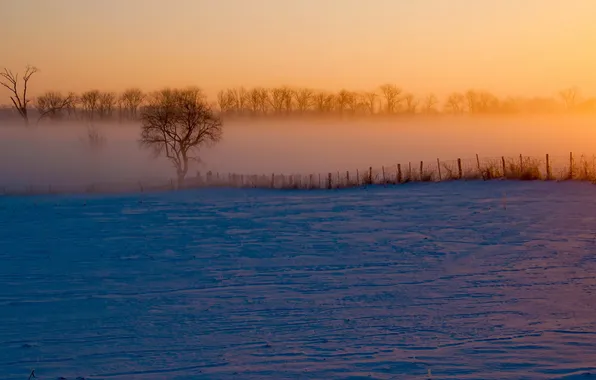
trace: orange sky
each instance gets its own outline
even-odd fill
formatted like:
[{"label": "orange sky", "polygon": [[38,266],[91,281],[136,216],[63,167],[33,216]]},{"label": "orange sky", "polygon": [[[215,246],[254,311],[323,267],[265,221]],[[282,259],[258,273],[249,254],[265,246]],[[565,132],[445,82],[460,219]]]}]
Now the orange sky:
[{"label": "orange sky", "polygon": [[[298,1],[266,0],[0,0],[0,66],[20,70],[29,62],[42,70],[35,79],[34,94],[50,89],[81,91],[92,88],[117,91],[130,86],[138,86],[146,90],[167,86],[199,85],[212,95],[219,89],[230,86],[270,86],[284,84],[332,89],[342,88],[368,89],[389,81],[417,94],[433,91],[440,95],[472,87],[491,90],[500,95],[552,95],[562,88],[577,84],[585,94],[596,95],[596,0],[302,0]],[[0,104],[7,101],[8,91],[1,91]]]}]

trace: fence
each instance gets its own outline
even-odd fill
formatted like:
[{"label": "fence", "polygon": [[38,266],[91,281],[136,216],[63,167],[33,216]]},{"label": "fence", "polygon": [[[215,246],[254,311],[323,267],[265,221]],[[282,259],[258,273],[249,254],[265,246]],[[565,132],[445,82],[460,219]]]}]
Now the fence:
[{"label": "fence", "polygon": [[248,175],[228,173],[199,173],[194,177],[189,177],[180,186],[173,180],[162,182],[140,182],[92,184],[88,186],[30,186],[19,189],[0,187],[0,194],[7,195],[83,193],[114,193],[164,191],[180,189],[225,187],[230,188],[297,189],[335,189],[360,187],[370,185],[394,185],[412,182],[431,182],[461,180],[487,180],[498,179],[521,180],[572,180],[596,182],[596,156],[576,155],[570,152],[569,156],[560,156],[552,157],[547,154],[543,157],[520,156],[516,157],[476,157],[471,159],[441,160],[430,162],[422,161],[392,164],[378,168],[369,167],[362,169],[312,174],[296,174],[286,175],[273,173],[269,175]]}]

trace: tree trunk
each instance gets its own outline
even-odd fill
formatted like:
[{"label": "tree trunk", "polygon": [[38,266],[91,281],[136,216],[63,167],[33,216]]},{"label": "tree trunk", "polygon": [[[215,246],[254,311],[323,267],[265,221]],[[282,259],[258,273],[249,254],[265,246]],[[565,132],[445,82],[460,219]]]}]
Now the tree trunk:
[{"label": "tree trunk", "polygon": [[178,189],[182,189],[184,184],[185,177],[185,173],[181,172],[183,171],[178,171],[177,174],[177,185]]},{"label": "tree trunk", "polygon": [[177,172],[177,176],[178,186],[179,189],[183,187],[186,175],[188,171],[188,159],[186,155],[187,154],[183,154],[183,160],[182,167],[178,168]]}]

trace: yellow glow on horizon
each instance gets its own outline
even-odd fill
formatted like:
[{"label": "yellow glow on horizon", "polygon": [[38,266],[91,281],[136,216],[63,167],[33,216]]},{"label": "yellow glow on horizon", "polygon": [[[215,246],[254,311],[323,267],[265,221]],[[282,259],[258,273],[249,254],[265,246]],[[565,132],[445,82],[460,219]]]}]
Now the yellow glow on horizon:
[{"label": "yellow glow on horizon", "polygon": [[[434,92],[441,95],[470,88],[487,89],[499,95],[552,95],[562,88],[576,85],[586,94],[596,95],[596,1],[590,0],[417,0],[304,0],[293,2],[273,0],[105,0],[100,2],[69,0],[0,2],[1,66],[20,71],[27,64],[34,64],[41,69],[32,86],[33,94],[52,89],[79,92],[93,88],[116,91],[135,85],[147,90],[168,86],[198,85],[212,95],[220,89],[233,86],[272,86],[284,84],[329,89],[374,89],[384,83],[394,83],[416,94]],[[0,104],[8,95],[0,91]]]}]

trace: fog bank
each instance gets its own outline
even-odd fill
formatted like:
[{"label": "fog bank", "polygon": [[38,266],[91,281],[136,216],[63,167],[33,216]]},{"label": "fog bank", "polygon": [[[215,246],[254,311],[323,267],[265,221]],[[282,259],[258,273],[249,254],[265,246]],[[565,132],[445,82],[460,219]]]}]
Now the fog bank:
[{"label": "fog bank", "polygon": [[[554,157],[564,157],[571,152],[595,154],[596,118],[583,116],[499,117],[490,118],[441,116],[436,118],[415,117],[381,121],[361,120],[330,121],[316,120],[233,120],[224,123],[224,140],[216,147],[204,149],[200,155],[203,162],[192,166],[189,177],[198,171],[231,172],[244,174],[297,173],[321,173],[377,167],[422,160],[431,161],[473,157],[477,153],[484,157],[515,156],[520,154],[542,156],[547,153]],[[105,138],[105,145],[95,149],[89,144],[87,123],[69,123],[60,124],[44,124],[28,127],[15,123],[0,125],[0,187],[83,185],[101,183],[167,180],[174,177],[174,170],[166,159],[153,157],[150,151],[138,147],[140,128],[139,123],[123,124],[95,124],[94,128]]]}]

